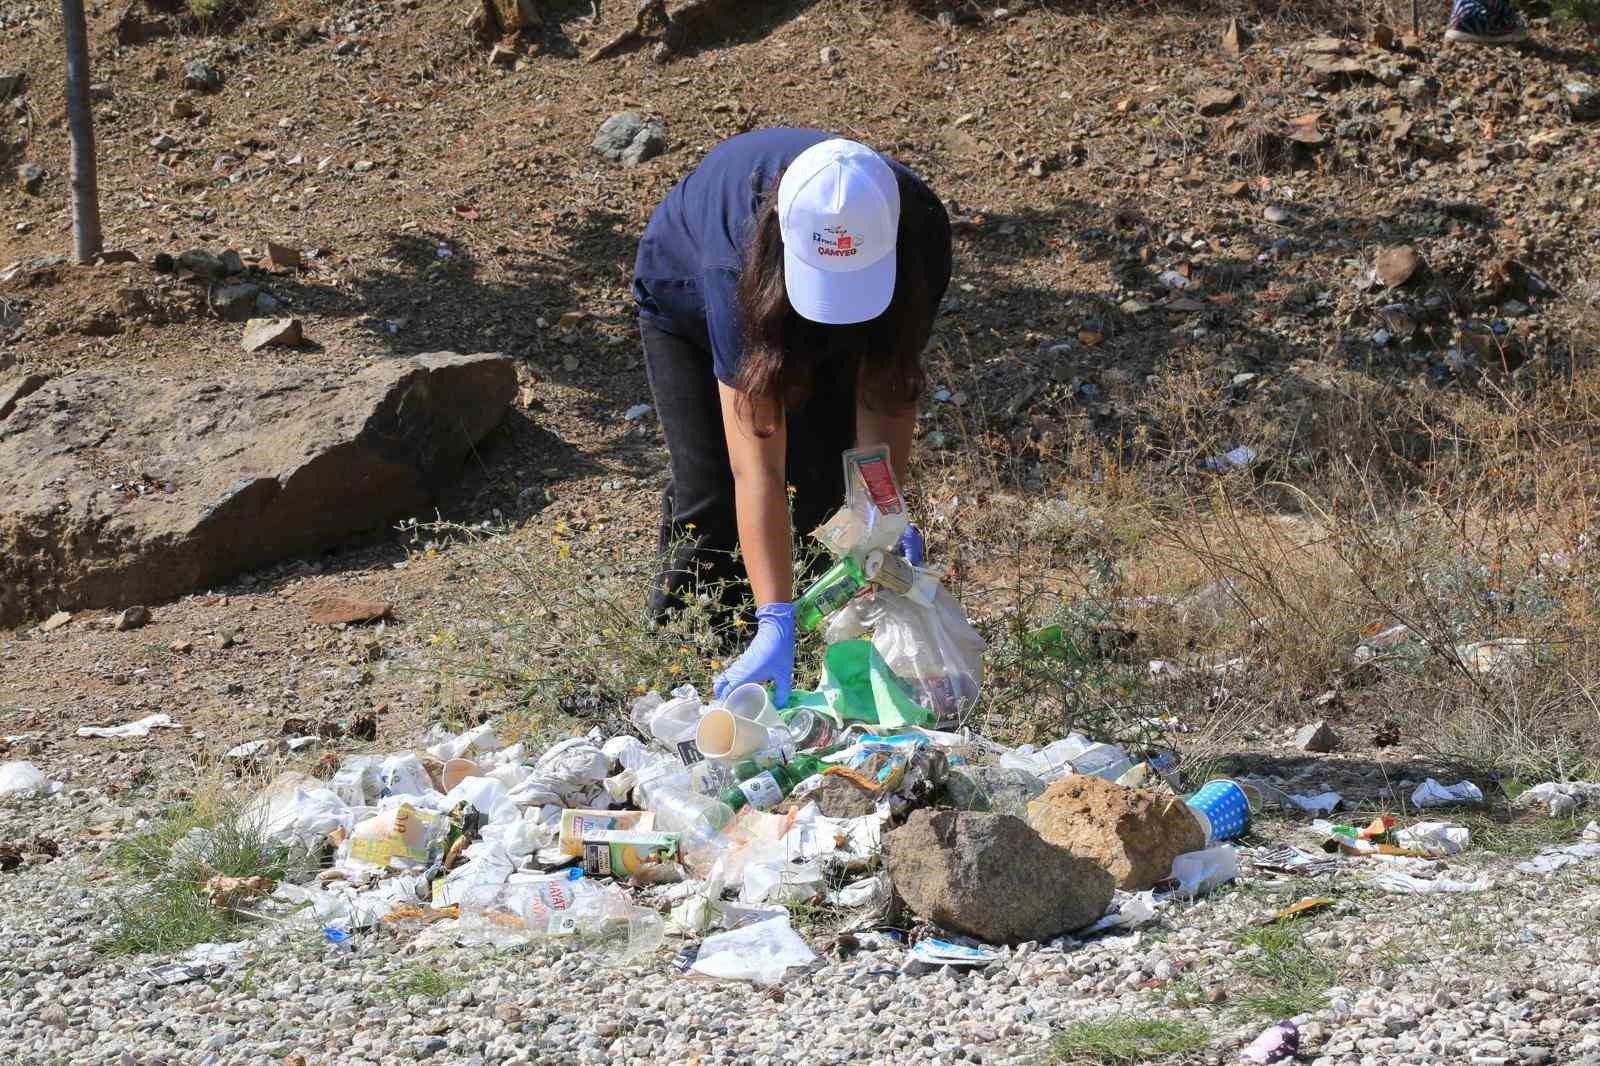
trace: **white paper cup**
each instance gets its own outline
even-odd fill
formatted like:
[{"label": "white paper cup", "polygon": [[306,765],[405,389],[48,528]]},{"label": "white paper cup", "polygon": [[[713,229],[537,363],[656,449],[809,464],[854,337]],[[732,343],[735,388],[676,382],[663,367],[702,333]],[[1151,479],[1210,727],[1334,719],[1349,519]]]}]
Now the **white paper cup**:
[{"label": "white paper cup", "polygon": [[727,707],[714,707],[701,718],[696,733],[696,746],[707,759],[728,760],[739,760],[772,746],[772,742],[768,729],[760,723],[733,713]]}]

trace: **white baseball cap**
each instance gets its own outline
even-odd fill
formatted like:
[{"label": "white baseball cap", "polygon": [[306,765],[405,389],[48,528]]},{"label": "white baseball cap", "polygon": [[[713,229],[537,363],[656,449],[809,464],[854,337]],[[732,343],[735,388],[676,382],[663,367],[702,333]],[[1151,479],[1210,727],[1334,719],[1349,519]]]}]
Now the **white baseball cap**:
[{"label": "white baseball cap", "polygon": [[839,325],[862,323],[882,315],[892,300],[896,275],[896,246],[900,214],[899,187],[892,167],[873,149],[848,139],[836,138],[817,143],[797,156],[786,169],[779,186],[777,210],[785,255],[786,291],[794,310],[809,321]]}]

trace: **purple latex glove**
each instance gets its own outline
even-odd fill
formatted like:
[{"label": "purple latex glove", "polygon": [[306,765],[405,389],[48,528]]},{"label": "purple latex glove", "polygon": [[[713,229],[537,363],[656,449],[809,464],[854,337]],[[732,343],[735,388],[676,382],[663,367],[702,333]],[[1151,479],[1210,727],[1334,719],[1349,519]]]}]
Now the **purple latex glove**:
[{"label": "purple latex glove", "polygon": [[924,562],[925,542],[923,536],[915,526],[908,524],[897,545],[897,550],[913,567],[920,567]]},{"label": "purple latex glove", "polygon": [[756,611],[757,632],[743,654],[713,681],[713,696],[719,700],[739,685],[751,682],[773,683],[773,705],[780,708],[788,704],[792,686],[795,652],[795,620],[792,602],[765,604]]}]

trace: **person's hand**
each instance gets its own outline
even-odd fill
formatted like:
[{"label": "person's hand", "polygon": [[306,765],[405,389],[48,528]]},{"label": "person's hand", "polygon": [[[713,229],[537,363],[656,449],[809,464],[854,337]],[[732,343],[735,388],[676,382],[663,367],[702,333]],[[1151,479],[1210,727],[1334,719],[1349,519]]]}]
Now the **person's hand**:
[{"label": "person's hand", "polygon": [[923,564],[925,547],[924,537],[914,525],[908,524],[897,545],[897,550],[912,566],[919,567]]},{"label": "person's hand", "polygon": [[718,700],[740,685],[751,682],[772,683],[774,687],[773,704],[780,708],[787,704],[792,689],[795,649],[795,620],[792,602],[766,604],[756,611],[758,626],[756,634],[742,655],[713,681],[713,695]]}]

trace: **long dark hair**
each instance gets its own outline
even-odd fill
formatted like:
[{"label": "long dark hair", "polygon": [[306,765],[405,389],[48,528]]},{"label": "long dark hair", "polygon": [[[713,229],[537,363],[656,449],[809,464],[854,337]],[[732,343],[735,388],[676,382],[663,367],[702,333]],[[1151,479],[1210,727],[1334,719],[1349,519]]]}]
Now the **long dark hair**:
[{"label": "long dark hair", "polygon": [[[901,411],[915,404],[926,382],[920,358],[931,331],[930,281],[912,235],[916,223],[902,215],[897,236],[897,267],[894,293],[887,309],[877,318],[855,325],[827,325],[805,319],[791,307],[785,284],[784,255],[776,202],[781,173],[774,178],[756,214],[753,233],[745,253],[736,295],[746,345],[735,383],[743,395],[742,407],[758,436],[770,436],[783,410],[802,407],[810,397],[817,365],[832,359],[850,359],[860,401],[874,411]],[[896,171],[903,205],[919,202],[908,177]]]}]

